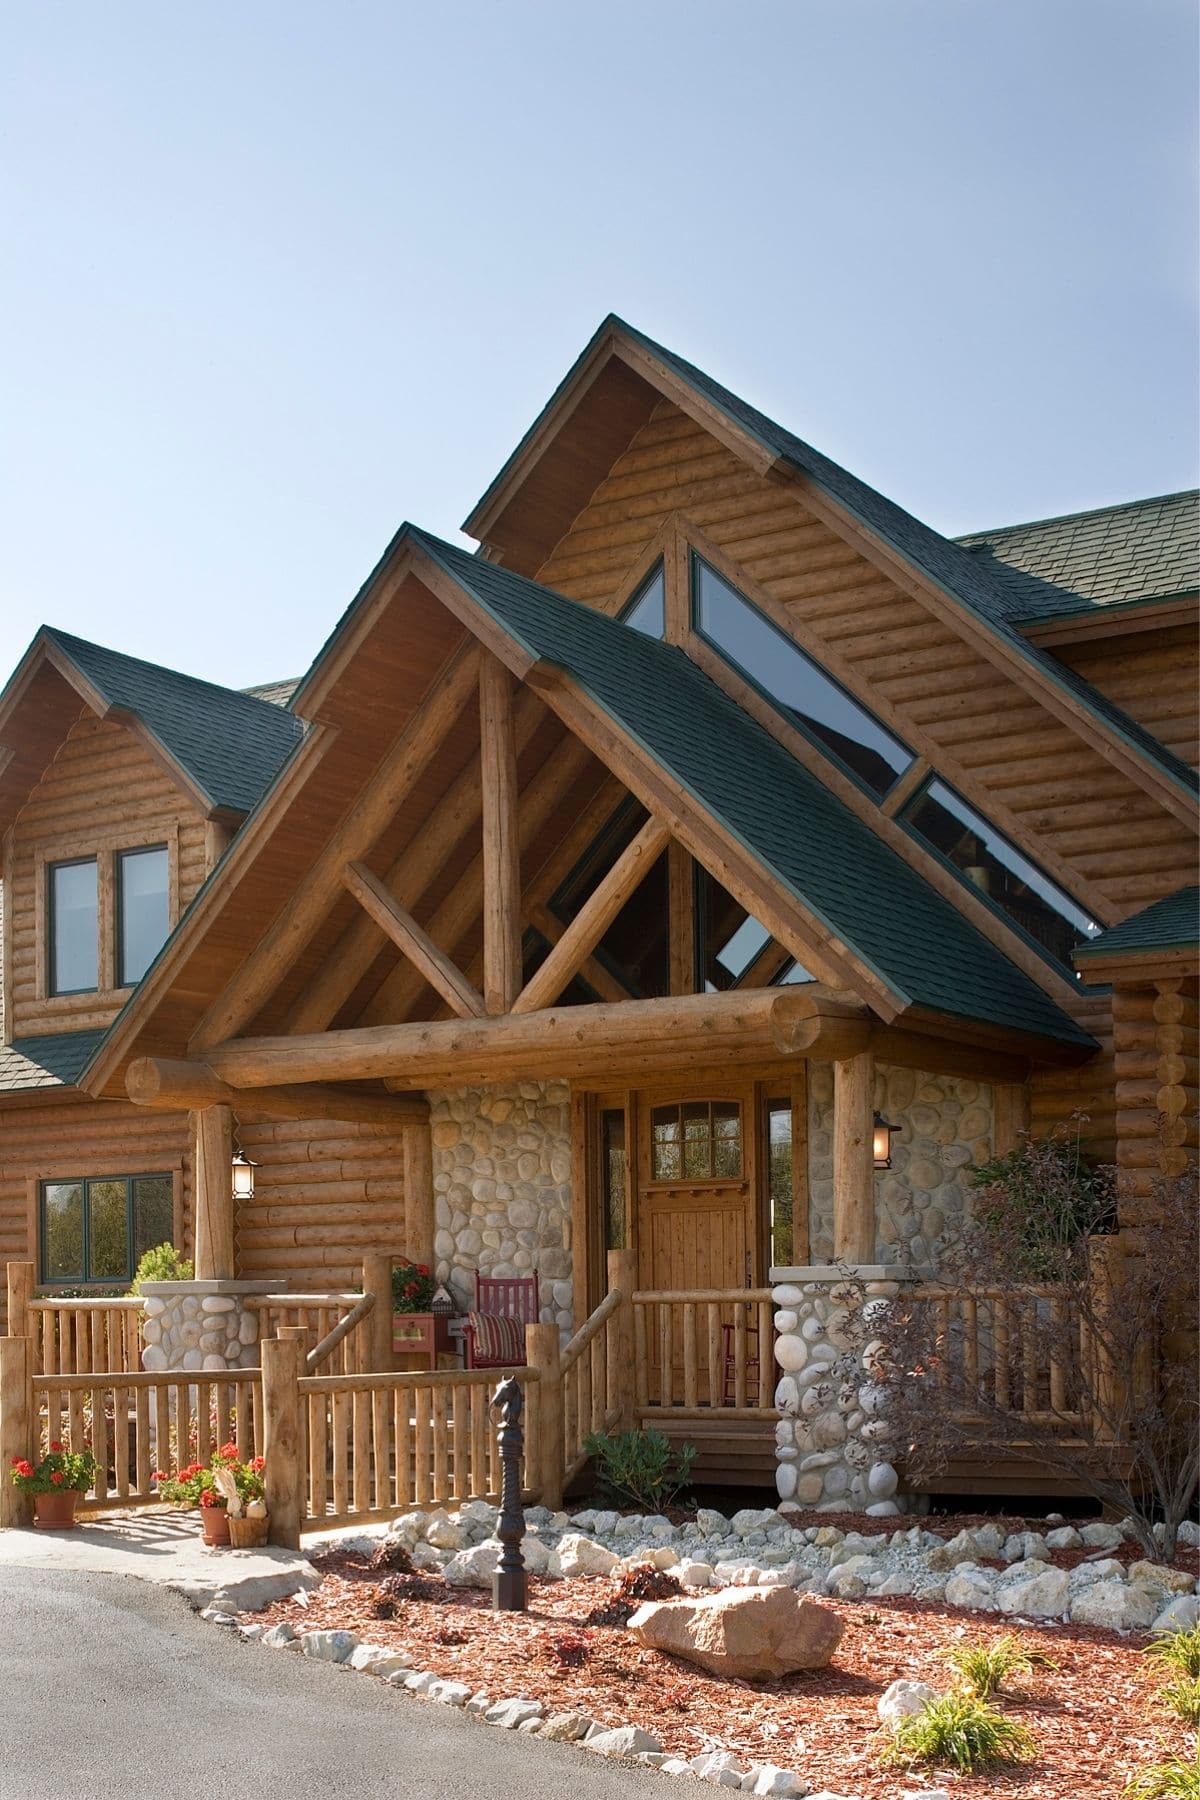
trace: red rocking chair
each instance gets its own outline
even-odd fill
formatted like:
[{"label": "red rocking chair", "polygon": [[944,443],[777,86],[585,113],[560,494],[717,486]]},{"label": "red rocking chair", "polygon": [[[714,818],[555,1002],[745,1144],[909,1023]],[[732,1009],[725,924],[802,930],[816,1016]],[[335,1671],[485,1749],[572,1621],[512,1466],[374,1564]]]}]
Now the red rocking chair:
[{"label": "red rocking chair", "polygon": [[466,1369],[502,1368],[526,1365],[525,1325],[538,1323],[539,1309],[538,1277],[494,1278],[476,1275],[475,1311],[468,1313],[463,1332]]}]

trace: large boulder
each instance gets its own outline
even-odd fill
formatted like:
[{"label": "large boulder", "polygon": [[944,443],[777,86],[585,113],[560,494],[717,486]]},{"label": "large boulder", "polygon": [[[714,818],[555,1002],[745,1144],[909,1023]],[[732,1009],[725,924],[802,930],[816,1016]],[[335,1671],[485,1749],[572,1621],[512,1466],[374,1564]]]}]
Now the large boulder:
[{"label": "large boulder", "polygon": [[628,1628],[642,1644],[677,1656],[715,1674],[745,1679],[766,1679],[800,1670],[824,1667],[829,1663],[843,1635],[843,1622],[831,1608],[801,1597],[788,1587],[730,1588],[715,1594],[643,1605],[629,1620]]}]

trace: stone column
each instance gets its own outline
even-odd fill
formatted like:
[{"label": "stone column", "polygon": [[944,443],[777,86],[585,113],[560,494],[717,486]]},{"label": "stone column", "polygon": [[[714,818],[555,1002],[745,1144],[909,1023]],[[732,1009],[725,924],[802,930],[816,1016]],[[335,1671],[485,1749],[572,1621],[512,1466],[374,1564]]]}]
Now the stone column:
[{"label": "stone column", "polygon": [[247,1282],[197,1280],[146,1282],[141,1287],[144,1314],[142,1363],[147,1372],[182,1371],[221,1374],[259,1364],[258,1313],[244,1306],[245,1297],[270,1292],[275,1284],[267,1281]]},{"label": "stone column", "polygon": [[848,1268],[825,1265],[779,1268],[771,1270],[777,1339],[774,1352],[781,1372],[775,1396],[780,1419],[776,1429],[776,1481],[782,1507],[809,1507],[832,1511],[864,1511],[883,1518],[904,1511],[893,1459],[896,1450],[885,1414],[885,1392],[871,1377],[872,1346],[869,1330],[855,1314],[892,1299],[913,1273],[906,1267],[863,1263]]}]

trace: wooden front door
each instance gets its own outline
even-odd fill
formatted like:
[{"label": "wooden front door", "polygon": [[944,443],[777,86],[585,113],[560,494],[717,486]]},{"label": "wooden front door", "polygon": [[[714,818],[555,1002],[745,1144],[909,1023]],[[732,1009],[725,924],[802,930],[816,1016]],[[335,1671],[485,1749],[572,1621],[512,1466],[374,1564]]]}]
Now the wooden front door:
[{"label": "wooden front door", "polygon": [[714,1095],[676,1097],[653,1093],[638,1095],[638,1280],[642,1289],[675,1290],[741,1289],[757,1283],[759,1258],[751,1094],[738,1088]]}]

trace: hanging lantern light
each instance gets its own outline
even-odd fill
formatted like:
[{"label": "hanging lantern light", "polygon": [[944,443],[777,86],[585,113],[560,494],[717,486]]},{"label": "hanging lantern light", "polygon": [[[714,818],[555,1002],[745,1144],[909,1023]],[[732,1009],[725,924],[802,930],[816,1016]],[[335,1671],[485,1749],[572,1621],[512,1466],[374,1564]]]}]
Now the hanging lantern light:
[{"label": "hanging lantern light", "polygon": [[900,1126],[889,1123],[877,1110],[873,1118],[873,1165],[876,1170],[886,1170],[892,1167],[891,1150],[891,1135],[901,1130]]},{"label": "hanging lantern light", "polygon": [[233,1155],[231,1168],[233,1197],[239,1201],[252,1199],[254,1194],[254,1170],[258,1165],[245,1157],[239,1146]]}]

